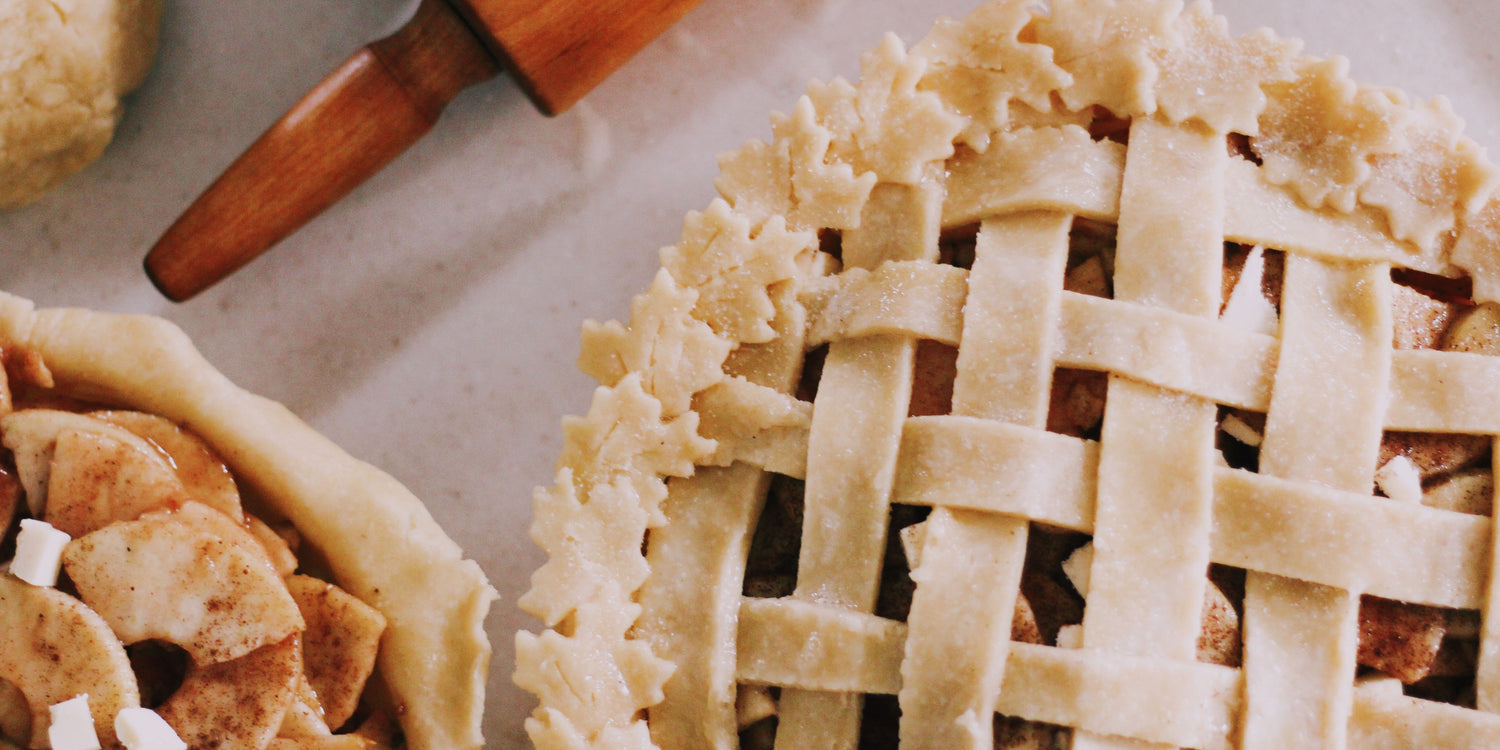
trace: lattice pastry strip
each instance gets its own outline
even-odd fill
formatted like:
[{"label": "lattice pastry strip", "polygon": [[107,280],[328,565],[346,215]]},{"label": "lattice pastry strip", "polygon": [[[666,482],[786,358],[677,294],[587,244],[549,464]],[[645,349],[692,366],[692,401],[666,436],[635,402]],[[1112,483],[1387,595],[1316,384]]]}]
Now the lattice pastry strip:
[{"label": "lattice pastry strip", "polygon": [[882,264],[873,272],[860,268],[852,268],[837,276],[811,283],[801,296],[811,319],[808,334],[810,343],[820,344],[835,340],[885,334],[914,336],[957,346],[962,328],[962,310],[968,290],[968,275],[962,268],[917,261],[893,261]]},{"label": "lattice pastry strip", "polygon": [[[795,596],[868,612],[874,607],[888,522],[889,497],[901,427],[910,398],[915,340],[902,337],[877,336],[831,343],[814,405],[809,441],[803,529]],[[843,248],[845,265],[871,268],[886,260],[936,260],[941,188],[930,181],[917,185],[880,184],[873,190],[859,229],[845,234]],[[857,737],[860,709],[858,696],[788,690],[782,692],[777,742],[782,747],[850,747]]]},{"label": "lattice pastry strip", "polygon": [[[1105,407],[1092,565],[1083,622],[1083,646],[1133,654],[1191,659],[1195,653],[1206,584],[1215,404],[1111,376]],[[1227,157],[1220,138],[1209,131],[1165,126],[1146,117],[1134,120],[1123,182],[1114,278],[1116,298],[1209,317],[1217,313],[1221,269],[1223,170]],[[1074,747],[1120,747],[1119,742],[1089,734],[1076,735]]]},{"label": "lattice pastry strip", "polygon": [[1388,429],[1457,433],[1500,434],[1500,359],[1491,356],[1458,352],[1415,350],[1394,352],[1391,373],[1391,399],[1386,415]]},{"label": "lattice pastry strip", "polygon": [[[1215,498],[1212,558],[1215,562],[1398,600],[1459,609],[1477,609],[1484,602],[1488,548],[1491,525],[1489,518],[1408,503],[1388,502],[1364,492],[1341,492],[1312,482],[1296,482],[1261,474],[1221,468],[1214,475]],[[1397,546],[1371,543],[1370,539],[1401,538],[1404,544]]]},{"label": "lattice pastry strip", "polygon": [[[1294,481],[1221,467],[1213,475],[1214,506],[1211,558],[1214,563],[1273,573],[1388,598],[1459,609],[1476,609],[1484,602],[1488,577],[1484,568],[1492,526],[1489,518],[1419,505],[1377,502],[1366,493],[1343,492],[1312,483]],[[954,417],[924,417],[908,419],[894,502],[960,508],[978,505],[991,512],[1013,515],[1084,533],[1093,533],[1093,483],[1067,477],[1096,473],[1098,451],[1092,442],[1044,434],[1045,440],[1026,441],[1023,429],[997,423]],[[1026,454],[1068,453],[1066,441],[1078,446],[1051,468],[1020,459],[996,463],[994,473],[977,471],[953,459],[929,458],[947,449],[927,447],[929,442],[963,442],[985,452]],[[1405,542],[1399,549],[1369,544],[1366,540],[1399,536]],[[942,480],[929,478],[939,470],[949,472]]]},{"label": "lattice pastry strip", "polygon": [[[1261,457],[1262,473],[1316,482],[1359,493],[1368,491],[1375,468],[1389,368],[1392,334],[1389,267],[1379,264],[1344,268],[1297,256],[1289,257],[1283,294],[1283,340]],[[1247,578],[1245,646],[1247,705],[1244,739],[1246,748],[1344,746],[1354,673],[1359,592],[1251,572]],[[1294,415],[1322,414],[1316,423]],[[1336,431],[1340,440],[1327,440],[1329,430]]]},{"label": "lattice pastry strip", "polygon": [[898,699],[902,713],[900,740],[904,747],[985,750],[993,748],[993,717],[1009,648],[1012,622],[1026,550],[1027,520],[998,515],[939,508],[922,525],[924,553],[910,572],[916,588],[907,622],[908,632]]},{"label": "lattice pastry strip", "polygon": [[[1483,621],[1475,682],[1476,694],[1476,709],[1491,713],[1500,713],[1500,556],[1494,555],[1494,550],[1500,549],[1500,525],[1492,522],[1489,542],[1490,562],[1486,569],[1489,574],[1482,611]],[[1500,464],[1500,440],[1491,440],[1492,475]],[[1500,482],[1493,482],[1492,495],[1500,486]]]},{"label": "lattice pastry strip", "polygon": [[[951,161],[943,223],[950,226],[978,221],[981,217],[1025,210],[1058,210],[1113,223],[1118,218],[1120,186],[1125,162],[1125,148],[1111,140],[1094,141],[1078,126],[1014,131],[1001,137],[984,154],[962,151]],[[1225,206],[1224,239],[1332,259],[1385,260],[1419,270],[1439,274],[1448,269],[1447,259],[1438,251],[1426,250],[1390,237],[1387,219],[1375,208],[1360,205],[1345,213],[1314,209],[1267,179],[1260,167],[1238,156],[1231,158],[1225,174],[1226,194],[1236,197]],[[1490,247],[1488,238],[1500,236],[1500,210],[1491,209],[1465,231],[1459,247],[1468,249],[1469,265],[1487,269],[1486,261],[1474,247]]]},{"label": "lattice pastry strip", "polygon": [[762,508],[769,478],[758,467],[737,463],[729,468],[703,468],[693,477],[673,481],[665,508],[669,523],[653,533],[647,558],[657,575],[639,594],[643,612],[635,627],[656,654],[675,664],[674,674],[664,686],[663,700],[650,708],[652,738],[659,746],[731,748],[736,745],[734,643],[737,636],[741,583],[751,535]]},{"label": "lattice pastry strip", "polygon": [[[1198,662],[1149,658],[1013,643],[1007,659],[999,710],[1010,715],[1144,741],[1212,750],[1235,747],[1242,686],[1240,670]],[[889,693],[899,688],[900,651],[907,635],[904,623],[788,600],[745,599],[741,615],[740,678],[750,682],[797,685],[811,689]],[[1355,690],[1348,722],[1352,747],[1479,747],[1500,741],[1500,716],[1362,687]]]},{"label": "lattice pastry strip", "polygon": [[[722,470],[700,469],[696,476],[670,483],[664,510],[669,522],[650,537],[646,559],[658,575],[645,583],[639,595],[643,613],[634,628],[655,652],[676,664],[673,675],[663,686],[663,699],[650,709],[653,741],[660,746],[730,748],[736,745],[734,644],[738,636],[739,602],[750,538],[763,506],[768,476],[754,464],[736,463]],[[772,343],[740,347],[725,367],[739,377],[720,383],[732,390],[748,390],[761,400],[791,390],[800,374],[805,313],[786,289],[771,295],[776,312],[770,323],[778,334]]]},{"label": "lattice pastry strip", "polygon": [[1386,695],[1368,689],[1356,690],[1352,714],[1349,719],[1350,746],[1363,748],[1396,747],[1451,748],[1492,746],[1500,740],[1500,716],[1400,695]]},{"label": "lattice pastry strip", "polygon": [[1024,213],[982,223],[976,242],[976,257],[969,278],[954,386],[953,415],[990,419],[1035,428],[1045,424],[1052,367],[1068,249],[1067,234],[1072,216],[1054,213]]},{"label": "lattice pastry strip", "polygon": [[1269,403],[1279,342],[1274,337],[1241,329],[1214,319],[1173,312],[1169,310],[1067,292],[1063,298],[1058,363],[1065,366],[1115,373],[1142,382],[1231,406],[1263,411]]},{"label": "lattice pastry strip", "polygon": [[[1098,458],[1098,443],[988,420],[954,416],[931,416],[908,419],[904,427],[892,503],[975,509],[1027,518],[1070,530],[1092,531]],[[958,448],[970,448],[988,457],[985,471],[976,471]]]},{"label": "lattice pastry strip", "polygon": [[[902,711],[901,742],[911,747],[966,747],[983,750],[993,746],[992,717],[1010,640],[1011,622],[1026,552],[1027,520],[938,509],[924,523],[924,553],[910,574],[916,586],[908,622],[910,629],[899,701]],[[959,417],[982,417],[1040,429],[1045,423],[1057,318],[1067,255],[1067,230],[1072,218],[1064,214],[1026,214],[982,224],[964,309],[964,331],[957,357],[952,409]],[[954,670],[950,665],[960,656],[968,669]]]}]

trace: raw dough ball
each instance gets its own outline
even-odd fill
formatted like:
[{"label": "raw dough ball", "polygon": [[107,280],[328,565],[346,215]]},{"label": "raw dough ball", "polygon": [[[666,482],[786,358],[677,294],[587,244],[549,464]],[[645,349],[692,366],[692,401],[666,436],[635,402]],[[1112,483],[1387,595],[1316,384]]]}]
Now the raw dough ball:
[{"label": "raw dough ball", "polygon": [[141,84],[154,58],[162,0],[4,0],[0,2],[0,209],[27,203],[98,157],[110,140],[120,113],[119,98]]}]

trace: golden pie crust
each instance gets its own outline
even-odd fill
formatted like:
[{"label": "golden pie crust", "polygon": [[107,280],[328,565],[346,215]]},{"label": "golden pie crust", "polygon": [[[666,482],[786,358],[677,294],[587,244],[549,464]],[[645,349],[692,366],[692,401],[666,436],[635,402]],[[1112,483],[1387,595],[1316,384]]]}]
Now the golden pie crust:
[{"label": "golden pie crust", "polygon": [[[733,748],[752,719],[776,715],[775,747],[856,747],[867,696],[896,696],[901,747],[992,748],[999,715],[1071,730],[1073,747],[1476,747],[1500,744],[1500,621],[1491,479],[1478,500],[1400,502],[1384,451],[1419,459],[1419,434],[1478,442],[1465,464],[1491,473],[1500,425],[1500,357],[1418,341],[1406,277],[1471,286],[1424,321],[1500,303],[1500,177],[1442,99],[1424,103],[1348,80],[1343,58],[1315,59],[1266,30],[1234,37],[1206,5],[1160,0],[1054,0],[1045,14],[1024,0],[998,0],[962,20],[943,19],[911,50],[891,36],[863,57],[860,81],[813,82],[790,114],[773,114],[771,142],[754,141],[720,158],[719,199],[689,217],[650,288],[633,301],[629,323],[585,323],[580,368],[601,382],[588,415],[568,419],[555,483],[536,492],[533,537],[550,556],[520,602],[546,629],[518,634],[516,682],[540,698],[527,730],[538,748]],[[1471,695],[1455,703],[1424,699],[1367,672],[1363,598],[1434,608],[1477,624]],[[1040,644],[1010,640],[1031,537],[1059,530],[1092,537],[1085,608],[1071,636]],[[769,489],[786,476],[803,483],[795,585],[785,596],[747,596],[746,563]],[[1197,659],[1210,566],[1243,571],[1243,632],[1231,666]],[[905,621],[874,615],[894,508],[931,508],[907,549],[914,591]],[[1108,373],[1097,439],[1046,431],[1057,372]],[[1226,249],[1265,248],[1266,319],[1226,313]],[[950,392],[938,414],[913,415],[924,375],[923,346],[956,348]],[[1106,276],[1079,281],[1079,227],[1111,226]],[[1255,469],[1221,464],[1219,432],[1258,444]],[[955,263],[949,246],[967,233],[969,259]],[[798,393],[816,368],[814,398]]]},{"label": "golden pie crust", "polygon": [[495,594],[482,572],[438,526],[419,499],[389,475],[348,455],[277,403],[241,390],[212,367],[177,327],[159,318],[75,309],[36,309],[30,301],[0,292],[0,346],[38,353],[63,395],[159,415],[198,434],[222,457],[242,486],[250,487],[276,512],[283,515],[325,559],[340,587],[381,612],[388,622],[376,666],[393,699],[409,747],[429,749],[478,748],[490,646],[483,629],[483,619]]}]

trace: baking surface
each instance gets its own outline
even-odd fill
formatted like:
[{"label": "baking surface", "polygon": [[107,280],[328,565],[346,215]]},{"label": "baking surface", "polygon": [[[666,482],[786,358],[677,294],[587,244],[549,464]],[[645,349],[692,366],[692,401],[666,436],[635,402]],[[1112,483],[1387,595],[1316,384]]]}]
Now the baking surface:
[{"label": "baking surface", "polygon": [[[486,571],[501,595],[487,622],[494,648],[485,731],[488,747],[526,747],[522,722],[535,702],[512,684],[514,632],[541,626],[514,606],[543,557],[528,538],[532,486],[549,483],[561,440],[560,418],[587,411],[592,383],[573,368],[583,319],[626,318],[631,295],[644,290],[658,265],[656,250],[677,240],[683,213],[705,207],[714,196],[715,155],[752,138],[769,139],[768,112],[790,109],[809,78],[857,77],[859,54],[889,29],[910,45],[923,36],[936,13],[965,14],[974,0],[762,0],[705,2],[569,113],[551,120],[537,113],[511,81],[500,78],[463,93],[427,138],[340,204],[228,280],[185,304],[170,304],[151,287],[139,265],[147,249],[197,194],[268,125],[358,46],[395,30],[416,6],[411,0],[240,0],[232,3],[168,0],[157,68],[127,106],[116,140],[101,160],[31,206],[0,215],[0,287],[48,305],[158,314],[182,325],[209,359],[238,384],[282,402],[355,455],[385,468],[426,500],[434,516]],[[1476,140],[1500,157],[1500,65],[1493,36],[1500,32],[1500,3],[1382,0],[1223,0],[1214,5],[1237,35],[1263,25],[1305,41],[1309,54],[1349,56],[1356,81],[1404,88],[1417,99],[1446,94]]]}]

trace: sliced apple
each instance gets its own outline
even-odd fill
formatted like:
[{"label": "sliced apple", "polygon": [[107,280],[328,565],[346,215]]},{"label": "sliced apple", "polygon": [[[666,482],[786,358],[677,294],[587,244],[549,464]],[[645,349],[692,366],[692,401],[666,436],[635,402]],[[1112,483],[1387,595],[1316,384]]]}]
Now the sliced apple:
[{"label": "sliced apple", "polygon": [[322,707],[326,725],[337,730],[353,715],[365,683],[373,669],[380,638],[386,624],[385,618],[376,610],[334,585],[309,576],[295,575],[287,579],[287,587],[308,625],[302,639],[306,676]]},{"label": "sliced apple", "polygon": [[194,500],[216,509],[237,520],[244,519],[240,495],[232,475],[220,457],[199,437],[180,428],[176,423],[156,415],[133,411],[116,410],[92,412],[91,416],[123,428],[155,445],[170,458],[178,477]]},{"label": "sliced apple", "polygon": [[48,496],[54,456],[58,436],[65,431],[91,432],[106,435],[135,449],[148,460],[155,459],[156,469],[164,469],[175,480],[175,475],[163,454],[151,444],[127,430],[94,417],[66,411],[49,409],[23,409],[0,418],[0,443],[13,452],[17,470],[32,516],[42,519]]},{"label": "sliced apple", "polygon": [[280,579],[284,576],[272,553],[266,548],[265,544],[249,525],[237,522],[219,511],[197,502],[187,502],[177,509],[173,515],[177,520],[214,535],[240,548],[260,561]]},{"label": "sliced apple", "polygon": [[246,526],[265,551],[278,574],[284,578],[293,574],[298,565],[295,554],[286,540],[272,528],[256,516],[246,515]]},{"label": "sliced apple", "polygon": [[121,708],[139,706],[140,700],[136,681],[123,645],[103,619],[81,602],[56,589],[31,586],[5,572],[0,574],[0,679],[20,689],[31,712],[29,747],[46,747],[50,717],[48,706],[86,692],[98,736],[109,747],[117,747],[112,719]]},{"label": "sliced apple", "polygon": [[301,674],[301,648],[294,634],[279,642],[264,646],[236,659],[214,664],[190,666],[179,689],[156,710],[191,748],[263,748],[275,737],[294,698],[296,685]]},{"label": "sliced apple", "polygon": [[315,692],[307,681],[305,671],[299,676],[294,699],[288,709],[278,732],[278,737],[296,738],[305,737],[318,737],[331,735],[331,731],[323,719],[323,710]]},{"label": "sliced apple", "polygon": [[378,745],[360,736],[352,734],[309,736],[292,738],[284,737],[278,737],[267,746],[266,750],[374,750]]},{"label": "sliced apple", "polygon": [[174,643],[185,650],[195,665],[202,666],[236,659],[266,645],[279,642],[304,629],[303,619],[282,581],[261,555],[178,517],[176,512],[155,512],[133,521],[116,523],[72,541],[63,553],[63,564],[84,602],[96,610],[126,645],[152,639]]},{"label": "sliced apple", "polygon": [[116,521],[132,520],[147,512],[175,507],[189,498],[169,463],[153,446],[131,433],[107,432],[84,429],[64,428],[55,437],[44,519],[55,527],[75,537],[82,536]]}]

